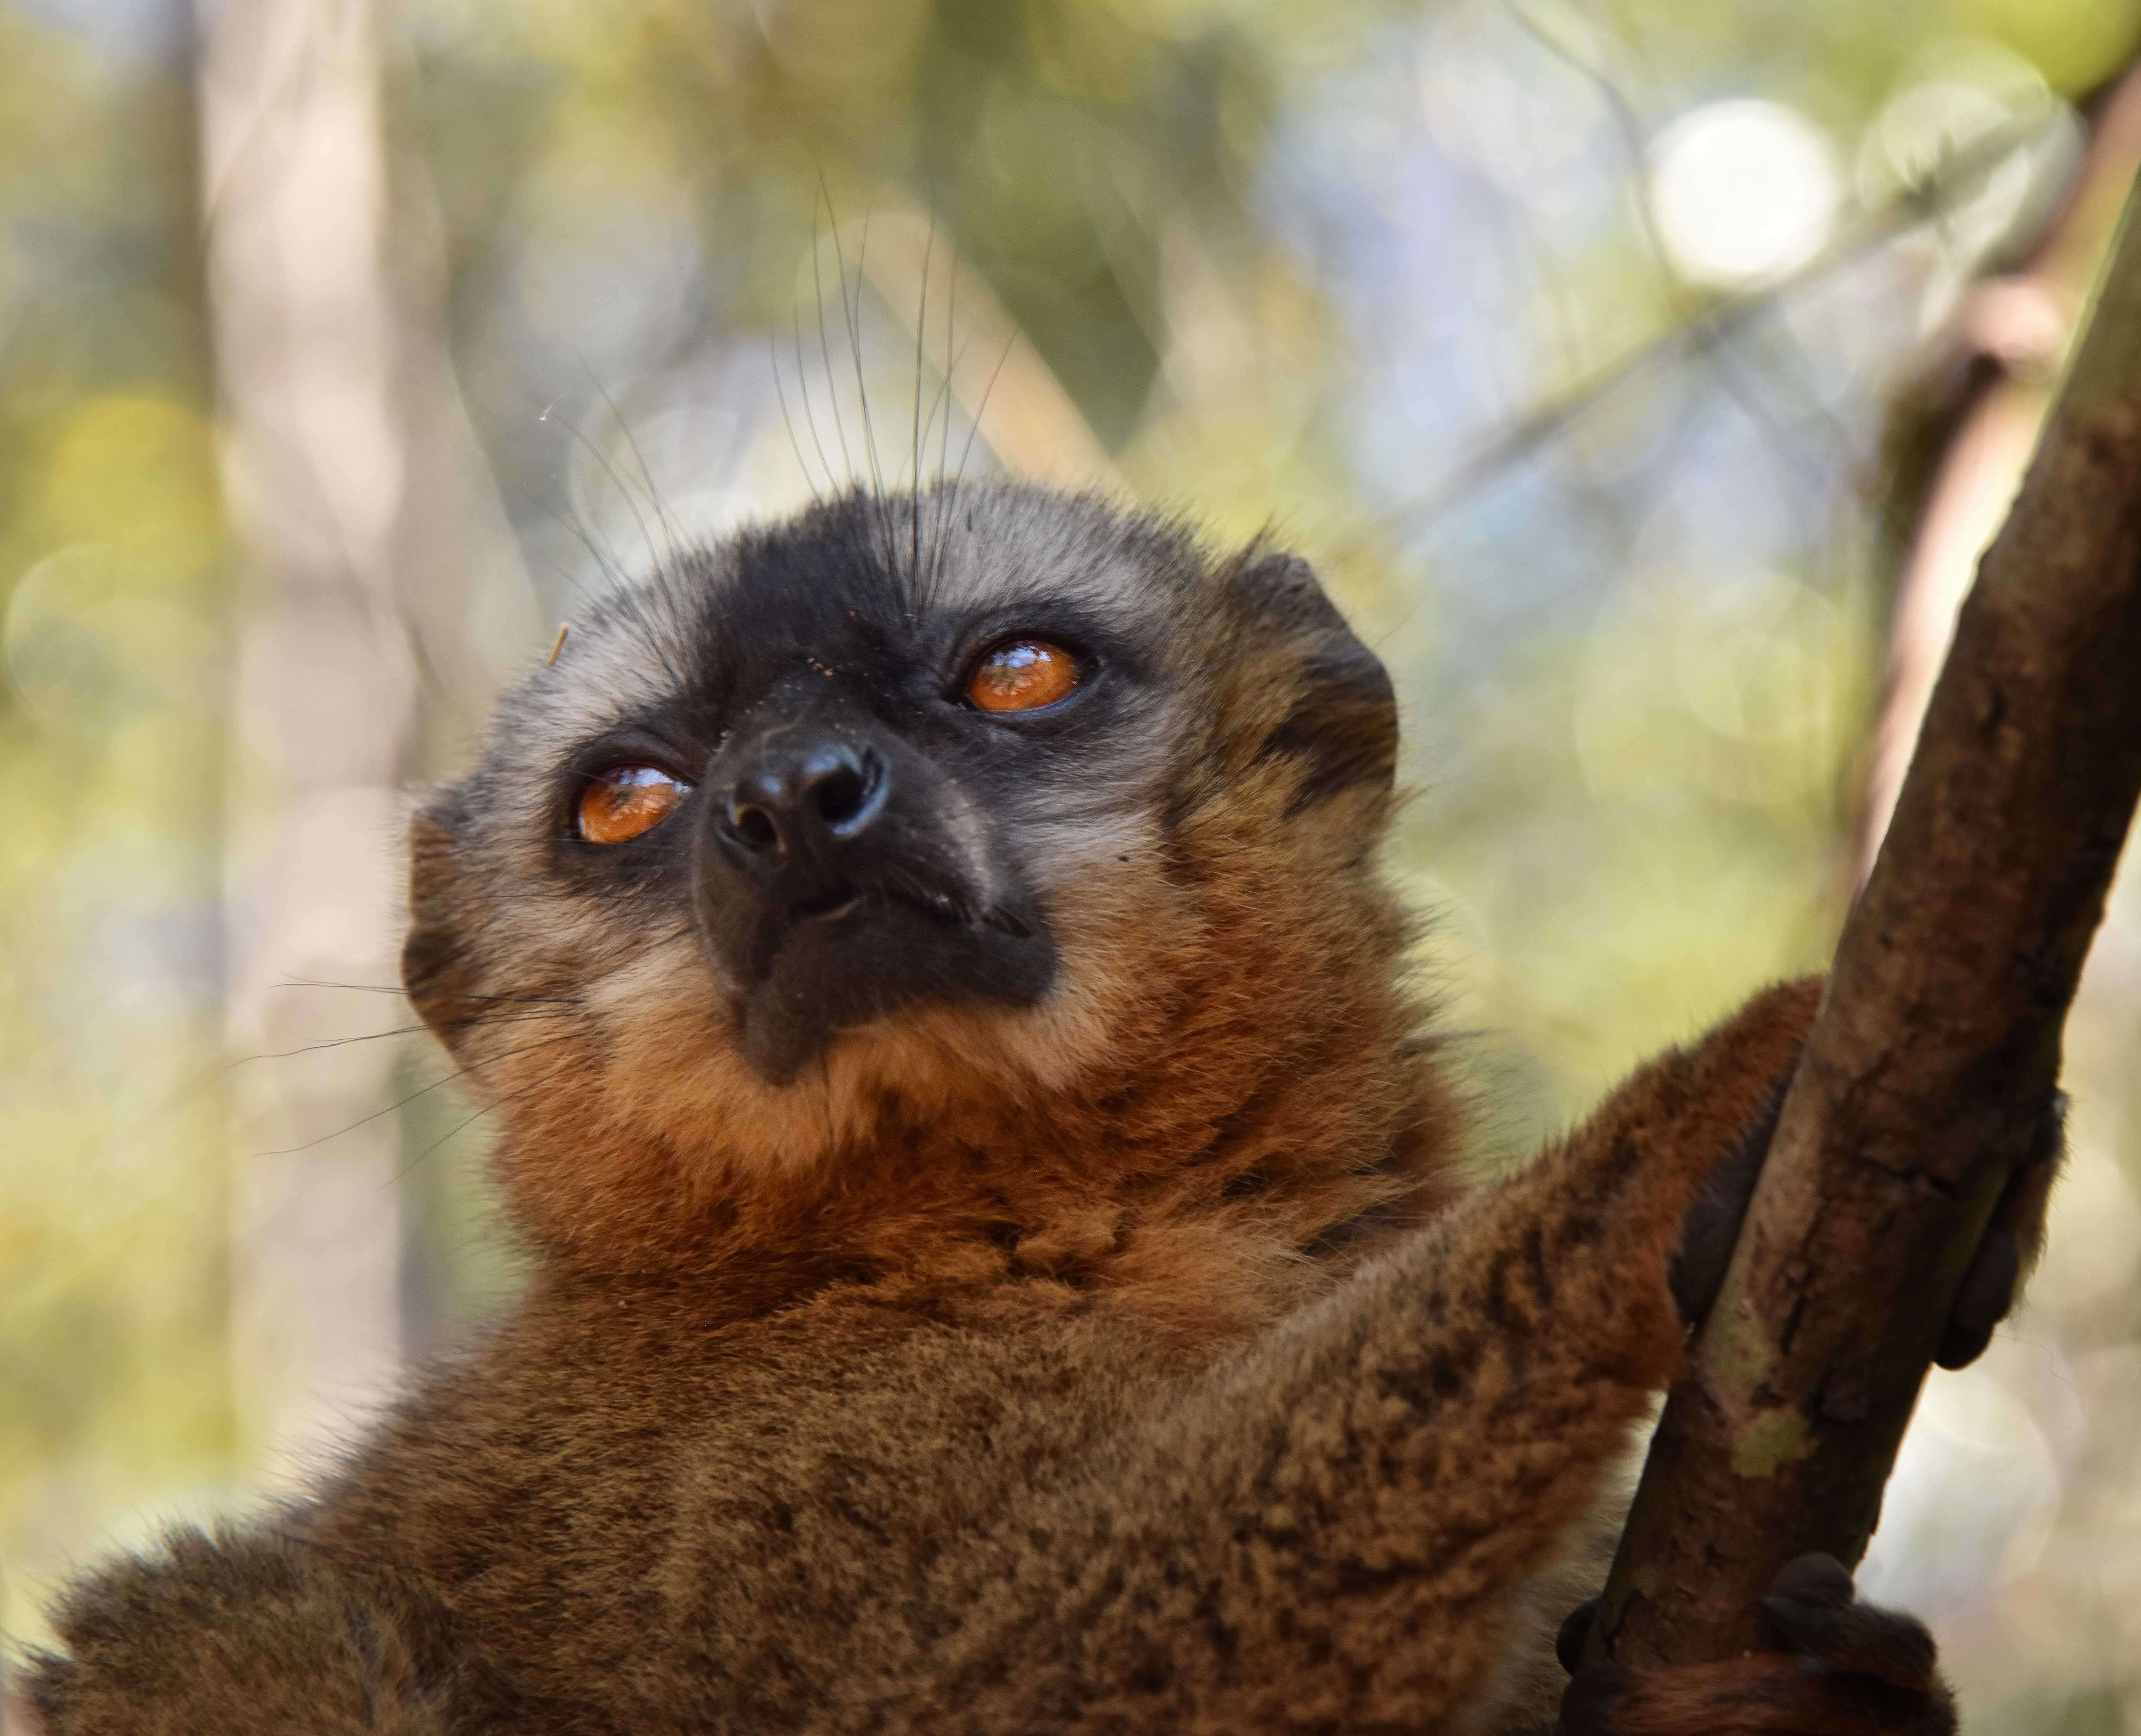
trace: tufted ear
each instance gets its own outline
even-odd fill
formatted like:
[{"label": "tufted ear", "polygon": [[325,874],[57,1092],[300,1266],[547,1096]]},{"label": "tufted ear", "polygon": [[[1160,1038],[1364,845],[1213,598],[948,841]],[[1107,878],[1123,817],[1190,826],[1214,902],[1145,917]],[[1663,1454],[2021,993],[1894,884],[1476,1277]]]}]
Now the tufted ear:
[{"label": "tufted ear", "polygon": [[1351,630],[1307,562],[1294,555],[1252,550],[1235,572],[1233,588],[1237,597],[1256,613],[1267,632],[1275,627],[1291,655],[1289,702],[1257,750],[1258,761],[1282,755],[1301,761],[1301,780],[1288,811],[1297,814],[1351,789],[1389,789],[1394,779],[1398,741],[1398,721],[1394,687],[1381,662]]},{"label": "tufted ear", "polygon": [[401,951],[401,971],[404,990],[412,1006],[451,1054],[455,1054],[477,1002],[472,998],[475,973],[464,938],[481,919],[470,904],[475,896],[461,870],[462,848],[455,799],[450,794],[418,814],[411,822],[410,836],[409,927]]}]

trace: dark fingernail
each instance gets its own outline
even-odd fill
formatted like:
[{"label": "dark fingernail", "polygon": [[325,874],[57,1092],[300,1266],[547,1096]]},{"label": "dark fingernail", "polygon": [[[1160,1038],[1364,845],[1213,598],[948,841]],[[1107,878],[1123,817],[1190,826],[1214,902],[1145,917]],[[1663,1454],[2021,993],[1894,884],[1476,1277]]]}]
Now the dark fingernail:
[{"label": "dark fingernail", "polygon": [[1952,1323],[1989,1329],[2006,1316],[2020,1274],[2020,1243],[2012,1230],[1997,1227],[1988,1231],[1965,1275],[1952,1316]]},{"label": "dark fingernail", "polygon": [[1971,1328],[1952,1323],[1943,1334],[1933,1358],[1937,1366],[1948,1370],[1961,1370],[1976,1360],[1987,1347],[1992,1333],[1992,1327]]},{"label": "dark fingernail", "polygon": [[1573,1676],[1580,1667],[1583,1649],[1600,1606],[1600,1600],[1595,1597],[1574,1609],[1558,1627],[1554,1644],[1557,1658],[1566,1672]]},{"label": "dark fingernail", "polygon": [[1779,1570],[1769,1587],[1771,1594],[1816,1607],[1843,1607],[1855,1601],[1855,1588],[1850,1571],[1835,1556],[1821,1552],[1797,1556]]},{"label": "dark fingernail", "polygon": [[1669,1285],[1685,1325],[1698,1327],[1709,1312],[1720,1288],[1780,1113],[1790,1073],[1777,1082],[1753,1124],[1715,1168],[1683,1222],[1681,1239],[1668,1271]]},{"label": "dark fingernail", "polygon": [[1962,1279],[1948,1322],[1934,1356],[1941,1367],[1952,1369],[1964,1366],[1983,1351],[1996,1326],[2009,1312],[2020,1277],[2020,1242],[2012,1230],[1997,1225],[1987,1232]]},{"label": "dark fingernail", "polygon": [[1595,1665],[1575,1674],[1563,1696],[1558,1727],[1558,1736],[1612,1736],[1615,1706],[1627,1692],[1631,1677],[1625,1669],[1612,1665]]},{"label": "dark fingernail", "polygon": [[1770,1650],[1800,1654],[1815,1649],[1823,1611],[1786,1597],[1769,1595],[1758,1601],[1758,1620],[1762,1636]]}]

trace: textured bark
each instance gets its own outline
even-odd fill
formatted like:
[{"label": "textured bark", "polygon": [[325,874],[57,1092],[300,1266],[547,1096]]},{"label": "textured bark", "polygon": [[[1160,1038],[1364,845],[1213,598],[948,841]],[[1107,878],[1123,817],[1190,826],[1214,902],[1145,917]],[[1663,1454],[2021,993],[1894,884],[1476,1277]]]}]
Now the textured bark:
[{"label": "textured bark", "polygon": [[2062,1027],[2141,787],[2141,228],[2131,202],[2101,296],[2019,497],[1966,601],[1885,843],[1840,942],[1829,983],[1725,1283],[1659,1428],[1591,1644],[1625,1664],[1687,1663],[1727,1659],[1753,1644],[1755,1601],[1784,1561],[1818,1549],[1855,1564],[1876,1525],[1884,1483],[1963,1273],[2008,1180],[2025,1159],[2059,1070]]}]

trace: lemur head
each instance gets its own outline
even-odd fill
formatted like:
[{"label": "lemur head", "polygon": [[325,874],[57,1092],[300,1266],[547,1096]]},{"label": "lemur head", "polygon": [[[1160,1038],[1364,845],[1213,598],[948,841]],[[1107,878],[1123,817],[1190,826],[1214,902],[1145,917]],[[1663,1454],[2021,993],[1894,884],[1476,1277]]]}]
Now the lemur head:
[{"label": "lemur head", "polygon": [[524,1218],[554,1247],[646,1265],[701,1257],[767,1198],[854,1201],[898,1176],[910,1207],[949,1164],[1033,1237],[1018,1178],[1106,1195],[1129,1177],[1202,1168],[1215,1199],[1317,1192],[1322,1145],[1350,1138],[1351,1171],[1390,1147],[1415,1089],[1400,1077],[1412,1016],[1392,982],[1404,932],[1372,863],[1390,802],[1397,723],[1390,682],[1299,560],[1262,547],[1215,559],[1181,526],[1031,488],[995,484],[891,499],[856,493],[683,557],[572,623],[559,655],[508,696],[482,764],[416,818],[405,981],[415,1005],[503,1118],[502,1167]]}]

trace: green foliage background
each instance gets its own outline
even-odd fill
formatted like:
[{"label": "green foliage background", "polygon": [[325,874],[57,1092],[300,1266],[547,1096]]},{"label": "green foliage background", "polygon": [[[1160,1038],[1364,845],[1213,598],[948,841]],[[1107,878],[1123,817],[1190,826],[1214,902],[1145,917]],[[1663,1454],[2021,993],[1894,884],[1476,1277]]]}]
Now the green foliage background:
[{"label": "green foliage background", "polygon": [[[800,375],[824,244],[896,188],[934,221],[1027,335],[1132,489],[1238,538],[1272,520],[1314,557],[1399,675],[1417,787],[1393,863],[1436,920],[1425,947],[1513,1151],[1636,1060],[1771,976],[1819,964],[1835,930],[1894,557],[1868,496],[1884,403],[1917,343],[1927,264],[1906,244],[1829,274],[1723,355],[1677,353],[1430,513],[1420,503],[1499,427],[1710,305],[1660,263],[1638,200],[1643,138],[1700,103],[1744,94],[1793,106],[1850,151],[1927,56],[1992,44],[2071,98],[2121,70],[2141,32],[2137,0],[1608,0],[1514,7],[1288,0],[409,0],[384,13],[396,219],[438,253],[451,364],[541,596],[556,617],[587,563],[547,516],[560,509],[621,547],[629,516],[579,455],[628,425],[726,403],[725,489],[775,506],[799,494],[797,462],[761,382],[769,346]],[[34,1640],[38,1599],[70,1561],[177,1512],[234,1510],[254,1462],[235,1422],[225,1321],[231,1133],[226,1068],[224,1009],[233,541],[218,494],[189,22],[148,0],[0,0],[0,1626]],[[1988,1547],[1954,1546],[1943,1637],[1998,1630],[1962,1668],[1986,1729],[2141,1729],[2141,1621],[2114,1608],[2141,1552],[2141,1480],[2046,1421],[2031,1378],[2000,1375],[1982,1474],[2013,1481],[2015,1415],[2043,1446],[2050,1491]],[[479,1145],[429,1099],[404,1112],[418,1165],[408,1186],[426,1339],[477,1310],[496,1257],[480,1252]],[[2130,1251],[2086,1245],[2104,1272],[2038,1329],[2050,1356],[2132,1355],[2099,1374],[2141,1392],[2141,1320]],[[2136,1164],[2125,1016],[2078,1035],[2105,1107],[2089,1133],[2114,1198]],[[914,384],[908,311],[868,301],[859,318],[872,395],[904,418]],[[652,441],[657,480],[688,494],[690,463]],[[466,741],[439,730],[414,770],[450,765]],[[2103,1560],[2060,1566],[2076,1527],[2095,1532]]]}]

